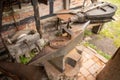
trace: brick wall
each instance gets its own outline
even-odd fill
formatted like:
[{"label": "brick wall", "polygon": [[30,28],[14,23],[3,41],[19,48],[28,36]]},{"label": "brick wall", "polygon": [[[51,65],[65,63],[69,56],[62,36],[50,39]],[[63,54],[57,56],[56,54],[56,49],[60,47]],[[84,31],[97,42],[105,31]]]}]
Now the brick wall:
[{"label": "brick wall", "polygon": [[[82,6],[84,2],[84,0],[70,0],[70,8],[79,7],[77,6]],[[86,4],[84,5],[89,5],[91,2],[91,0],[86,0]]]},{"label": "brick wall", "polygon": [[[15,13],[14,14],[15,19],[17,23],[17,25],[19,29],[24,29],[22,28],[26,29],[29,28],[29,29],[33,28],[32,29],[34,28],[35,30],[35,24],[33,14],[34,16],[33,8],[31,4],[22,4],[22,9],[18,9],[18,8],[16,5],[14,8]],[[9,36],[6,34],[12,34],[13,31],[13,34],[16,30],[14,23],[13,25],[14,21],[11,13],[11,11],[7,11],[9,12],[4,12],[3,15],[2,25],[3,25],[1,29],[2,29],[3,33],[3,36],[5,37]],[[52,14],[49,14],[49,3],[48,1],[48,5],[40,4],[39,5],[40,16],[42,17],[48,15],[48,16]],[[55,0],[54,3],[54,12],[55,12],[59,11],[63,9],[63,1],[61,0]]]},{"label": "brick wall", "polygon": [[[3,12],[2,23],[3,26],[1,27],[2,33],[2,35],[4,38],[12,35],[16,33],[14,32],[16,32],[18,27],[19,30],[28,29],[32,29],[36,30],[34,18],[33,14],[34,16],[33,8],[31,4],[24,4],[26,3],[22,4],[22,9],[19,9],[18,6],[14,6],[14,16],[17,23],[17,29],[15,26],[14,21],[12,16],[11,11]],[[39,5],[40,16],[42,17],[47,15],[49,16],[52,14],[49,14],[49,3],[48,1],[48,5],[40,4]],[[55,0],[54,3],[54,12],[55,12],[59,11],[63,9],[63,1],[61,0]],[[42,19],[41,22],[45,23],[46,25],[45,21],[49,21],[47,20]],[[1,38],[0,41],[0,49],[3,47],[1,43]]]},{"label": "brick wall", "polygon": [[[15,6],[14,9],[15,12],[14,15],[16,21],[19,29],[23,29],[23,28],[27,29],[27,28],[31,29],[35,28],[35,26],[33,14],[34,14],[32,5],[30,4],[22,4],[22,9],[18,9],[18,6]],[[14,22],[13,18],[10,11],[8,12],[4,12],[3,14],[3,18],[2,23],[3,25],[1,29],[2,29],[3,33],[3,34],[6,38],[8,35],[6,34],[11,34],[11,33],[16,31],[15,25],[13,24]],[[49,5],[40,4],[39,5],[40,16],[50,15],[49,12],[50,8],[49,10]],[[63,5],[63,0],[55,0],[54,3],[54,13],[59,11],[63,9],[64,8]],[[82,5],[84,0],[70,0],[70,8],[71,8]],[[91,0],[86,0],[89,1]],[[49,4],[49,2],[47,3]]]},{"label": "brick wall", "polygon": [[[15,6],[14,9],[14,16],[17,23],[17,26],[19,30],[26,29],[35,29],[33,30],[37,29],[35,27],[34,17],[33,14],[34,16],[33,8],[31,4],[22,4],[22,9],[18,9],[18,6]],[[3,15],[2,25],[3,25],[1,28],[3,37],[8,37],[10,35],[14,34],[17,30],[15,26],[15,24],[13,24],[14,22],[11,12],[12,11],[7,11],[9,12],[4,12]],[[52,14],[49,14],[49,5],[39,4],[39,6],[40,16],[43,17],[43,16],[45,17],[46,15],[49,16]],[[60,11],[61,9],[62,11],[64,7],[63,4],[63,0],[55,0],[54,3],[54,13]],[[70,8],[71,8],[82,5],[84,0],[70,0]],[[44,25],[44,22],[46,24],[48,20],[41,19],[41,22],[43,22],[42,25]],[[50,22],[52,19],[49,19]],[[91,0],[86,0],[89,1]],[[48,18],[47,16],[46,18]]]}]

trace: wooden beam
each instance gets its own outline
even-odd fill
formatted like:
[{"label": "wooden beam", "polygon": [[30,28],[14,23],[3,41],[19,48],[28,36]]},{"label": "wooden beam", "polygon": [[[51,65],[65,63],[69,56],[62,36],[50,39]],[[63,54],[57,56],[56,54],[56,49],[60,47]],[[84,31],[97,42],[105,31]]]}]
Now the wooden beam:
[{"label": "wooden beam", "polygon": [[[1,0],[0,3],[0,28],[2,25],[2,21],[3,9],[3,1]],[[0,31],[1,33],[1,28]]]},{"label": "wooden beam", "polygon": [[41,29],[42,29],[40,25],[40,18],[39,11],[38,0],[32,0],[33,7],[34,13],[35,22],[37,31],[40,35],[40,38],[42,38],[42,34]]},{"label": "wooden beam", "polygon": [[4,41],[2,36],[2,32],[1,28],[2,26],[2,22],[3,10],[3,0],[1,0],[0,3],[0,37],[2,41],[2,42],[4,45],[5,47]]},{"label": "wooden beam", "polygon": [[7,48],[6,43],[4,40],[3,36],[2,35],[2,31],[1,26],[2,28],[2,22],[3,10],[3,4],[4,0],[0,0],[0,36],[2,43],[3,44],[5,49],[6,49],[7,52],[9,52]]},{"label": "wooden beam", "polygon": [[49,0],[49,13],[52,14],[54,13],[54,0]]},{"label": "wooden beam", "polygon": [[64,5],[64,9],[67,9],[67,11],[70,7],[70,0],[63,0]]}]

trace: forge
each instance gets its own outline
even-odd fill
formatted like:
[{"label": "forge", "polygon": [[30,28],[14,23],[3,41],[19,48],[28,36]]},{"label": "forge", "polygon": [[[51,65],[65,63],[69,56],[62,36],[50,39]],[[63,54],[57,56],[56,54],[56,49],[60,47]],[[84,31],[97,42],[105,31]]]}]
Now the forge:
[{"label": "forge", "polygon": [[[80,68],[81,56],[82,50],[77,53],[71,53],[70,51],[79,43],[81,43],[84,37],[84,31],[88,28],[92,28],[92,29],[94,33],[98,33],[102,28],[103,24],[112,20],[117,8],[116,6],[110,3],[106,2],[97,2],[93,0],[90,2],[92,2],[89,6],[85,6],[86,0],[76,9],[77,8],[68,9],[70,5],[70,3],[68,6],[69,0],[63,0],[64,8],[65,9],[55,12],[53,11],[54,7],[53,5],[55,1],[53,0],[49,0],[49,2],[47,0],[1,0],[0,3],[0,28],[1,48],[1,52],[7,51],[6,52],[7,57],[6,55],[5,57],[4,55],[0,57],[0,69],[1,75],[6,75],[5,79],[9,79],[8,77],[12,78],[14,80],[49,80],[47,79],[54,80],[74,80],[76,77]],[[32,15],[35,15],[26,19],[20,19],[20,21],[16,21],[15,13],[14,12],[14,7],[18,5],[19,9],[23,9],[21,8],[26,4],[32,5],[34,14]],[[53,18],[48,21],[48,20],[43,24],[41,20],[39,9],[40,8],[39,4],[47,4],[49,3],[50,9],[50,15],[46,15],[51,17]],[[13,21],[15,22],[8,24],[3,24],[2,20],[4,12],[9,6],[9,9],[12,13]],[[28,29],[21,29],[21,25],[26,24],[34,22],[35,23],[32,29],[29,26]],[[6,36],[7,31],[9,31],[9,30],[11,26],[10,25],[15,26],[15,28],[16,32],[13,32],[13,33]],[[26,62],[21,63],[24,58]],[[4,27],[8,26],[6,31]],[[1,55],[4,53],[0,53]]]}]

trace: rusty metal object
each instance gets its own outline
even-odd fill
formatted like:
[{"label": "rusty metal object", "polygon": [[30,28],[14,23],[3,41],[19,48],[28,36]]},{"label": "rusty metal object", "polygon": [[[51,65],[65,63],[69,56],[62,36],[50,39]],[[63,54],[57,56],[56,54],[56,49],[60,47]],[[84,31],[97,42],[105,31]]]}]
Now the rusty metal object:
[{"label": "rusty metal object", "polygon": [[[74,14],[65,13],[67,14],[60,13],[62,14],[58,13],[60,14],[57,14],[57,16],[59,19],[67,22],[73,15]],[[63,10],[62,12],[64,12]]]},{"label": "rusty metal object", "polygon": [[[61,31],[61,34],[66,33],[67,33],[68,36],[66,37],[69,37],[70,40],[73,36],[73,33],[70,29],[72,28],[70,22],[71,24],[71,22],[70,18],[74,15],[68,14],[58,14],[57,17],[58,17],[57,28],[57,29]],[[65,25],[62,24],[67,24]]]},{"label": "rusty metal object", "polygon": [[70,40],[66,37],[58,37],[57,39],[50,41],[50,47],[55,48],[53,49],[57,49],[65,46],[67,41]]}]

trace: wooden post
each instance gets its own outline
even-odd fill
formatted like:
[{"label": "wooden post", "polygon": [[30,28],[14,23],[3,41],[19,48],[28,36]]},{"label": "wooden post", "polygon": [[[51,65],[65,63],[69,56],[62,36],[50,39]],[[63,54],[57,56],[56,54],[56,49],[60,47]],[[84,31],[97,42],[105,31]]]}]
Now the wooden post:
[{"label": "wooden post", "polygon": [[[2,27],[2,21],[3,9],[3,2],[4,1],[0,0],[0,27]],[[0,32],[1,34],[1,30],[0,28]]]},{"label": "wooden post", "polygon": [[52,14],[54,13],[54,0],[49,0],[49,13]]},{"label": "wooden post", "polygon": [[42,38],[42,34],[41,29],[42,29],[40,25],[40,18],[39,11],[38,0],[32,0],[33,7],[34,11],[34,15],[36,26],[37,32],[40,34],[40,38]]},{"label": "wooden post", "polygon": [[14,59],[10,56],[9,51],[7,47],[6,42],[5,43],[4,39],[2,35],[2,30],[1,29],[2,25],[2,21],[3,11],[3,4],[4,0],[0,0],[0,36],[2,43],[3,44],[5,49],[6,49],[6,51],[9,55],[9,56],[11,59],[12,60]]},{"label": "wooden post", "polygon": [[97,76],[96,80],[120,80],[120,48],[119,48],[112,58],[109,60],[105,67]]},{"label": "wooden post", "polygon": [[64,5],[64,9],[68,10],[70,7],[70,0],[63,0]]},{"label": "wooden post", "polygon": [[103,27],[104,23],[102,23],[96,26],[93,26],[92,31],[94,34],[99,34]]},{"label": "wooden post", "polygon": [[0,37],[2,41],[2,43],[6,49],[7,51],[7,48],[3,38],[2,35],[1,26],[2,28],[2,22],[3,10],[3,2],[5,1],[1,0],[0,1]]}]

